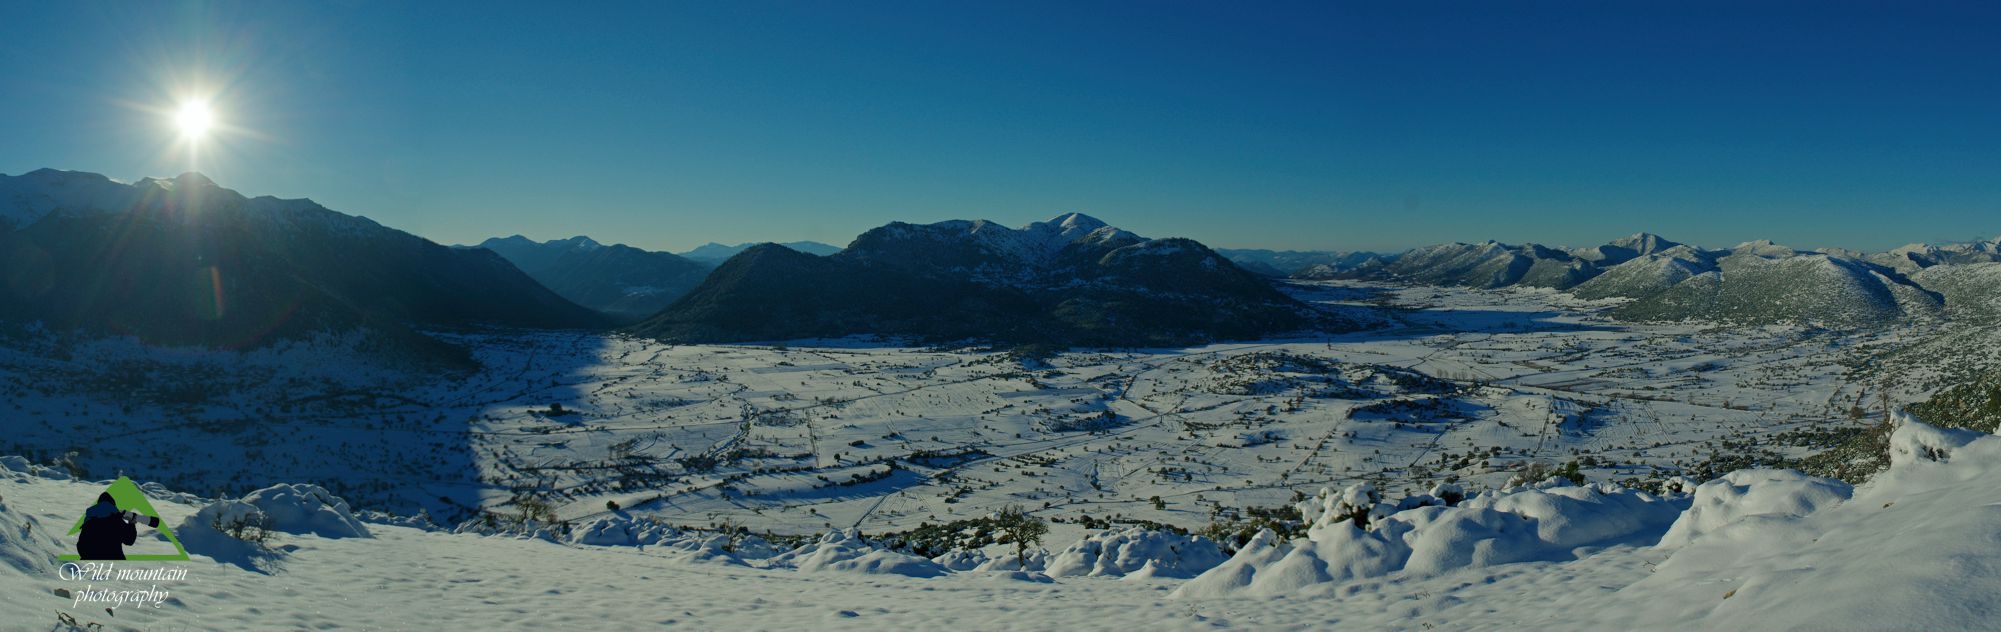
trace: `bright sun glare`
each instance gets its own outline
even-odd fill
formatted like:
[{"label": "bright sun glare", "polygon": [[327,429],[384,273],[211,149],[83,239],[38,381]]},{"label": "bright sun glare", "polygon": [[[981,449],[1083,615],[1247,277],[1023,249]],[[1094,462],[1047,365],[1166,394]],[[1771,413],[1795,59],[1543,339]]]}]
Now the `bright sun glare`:
[{"label": "bright sun glare", "polygon": [[184,138],[193,139],[199,139],[207,135],[214,122],[214,112],[206,101],[196,100],[183,102],[174,117],[175,123]]}]

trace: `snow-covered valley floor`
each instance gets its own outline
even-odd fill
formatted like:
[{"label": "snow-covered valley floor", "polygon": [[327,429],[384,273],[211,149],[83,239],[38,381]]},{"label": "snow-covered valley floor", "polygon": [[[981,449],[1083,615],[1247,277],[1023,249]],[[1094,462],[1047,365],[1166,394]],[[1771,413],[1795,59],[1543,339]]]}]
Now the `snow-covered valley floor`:
[{"label": "snow-covered valley floor", "polygon": [[[602,334],[490,331],[441,333],[473,350],[485,369],[450,379],[385,370],[344,352],[340,339],[243,353],[149,349],[118,340],[74,340],[28,332],[0,336],[0,388],[11,404],[0,487],[0,629],[51,629],[60,614],[113,629],[623,629],[667,624],[697,629],[861,628],[900,624],[920,629],[1317,629],[1347,625],[1402,629],[1950,629],[1977,626],[1998,604],[2001,446],[1908,422],[1899,468],[1862,487],[1783,473],[1725,473],[1815,453],[1833,434],[1865,425],[1996,357],[1993,333],[1934,322],[1886,331],[1611,322],[1596,304],[1541,290],[1479,291],[1331,282],[1291,288],[1306,300],[1382,311],[1382,329],[1176,349],[1077,351],[1037,360],[985,348],[933,348],[864,338],[760,345],[675,345]],[[66,529],[113,476],[136,479],[194,555],[188,574],[161,608],[78,603],[54,556],[73,551]],[[965,533],[888,542],[941,524],[980,520],[1011,504],[1052,523],[1024,566],[1008,545]],[[276,519],[263,548],[242,549],[212,530],[212,512],[255,507]],[[1281,514],[1304,525],[1296,537],[1219,541],[1174,530],[1244,529]],[[353,503],[290,505],[298,495]],[[135,552],[172,551],[155,537]],[[723,538],[717,525],[760,534]]]},{"label": "snow-covered valley floor", "polygon": [[1396,305],[1387,328],[1179,349],[1074,352],[1030,362],[993,349],[915,347],[890,341],[840,340],[786,345],[671,345],[619,336],[537,332],[453,333],[487,368],[456,378],[400,375],[311,346],[240,354],[146,349],[115,341],[49,342],[32,338],[0,346],[0,388],[15,407],[0,450],[101,478],[121,473],[207,496],[234,496],[279,480],[321,483],[361,507],[457,523],[482,512],[519,513],[523,501],[552,506],[558,519],[576,521],[604,515],[607,501],[687,527],[727,521],[792,535],[852,526],[873,534],[980,516],[1006,504],[1024,504],[1050,519],[1134,519],[1195,528],[1251,508],[1283,506],[1320,487],[1370,482],[1389,493],[1416,493],[1447,479],[1478,488],[1501,485],[1526,467],[1576,464],[1593,481],[1659,481],[1694,467],[1714,468],[1720,443],[1754,446],[1770,457],[1810,453],[1802,438],[1881,420],[1880,394],[1910,391],[1869,361],[1923,331],[1845,333],[1807,328],[1624,324],[1603,319],[1600,305],[1536,290],[1477,291],[1329,283],[1296,288],[1309,301]]}]

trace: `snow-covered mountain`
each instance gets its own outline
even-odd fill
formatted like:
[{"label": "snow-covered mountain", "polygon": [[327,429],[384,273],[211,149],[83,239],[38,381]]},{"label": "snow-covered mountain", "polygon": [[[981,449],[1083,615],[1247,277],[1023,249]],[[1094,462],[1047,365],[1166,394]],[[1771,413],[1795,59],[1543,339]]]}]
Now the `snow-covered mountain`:
[{"label": "snow-covered mountain", "polygon": [[1147,239],[1074,212],[1014,230],[988,221],[949,221],[930,224],[892,223],[866,232],[839,253],[820,258],[772,244],[756,246],[729,260],[690,294],[632,330],[669,340],[700,341],[759,340],[872,333],[1032,342],[1126,345],[1250,336],[1301,327],[1314,321],[1308,309],[1199,243],[1184,239]]},{"label": "snow-covered mountain", "polygon": [[45,168],[17,176],[0,175],[0,229],[13,229],[27,226],[65,207],[83,206],[89,208],[126,208],[130,206],[135,189],[93,174],[61,171]]},{"label": "snow-covered mountain", "polygon": [[389,343],[383,347],[429,356],[464,355],[409,330],[408,325],[453,326],[481,323],[528,327],[596,327],[602,318],[553,294],[492,252],[454,250],[361,217],[334,212],[306,199],[243,196],[195,173],[123,184],[97,174],[44,169],[18,176],[0,176],[0,252],[0,274],[11,281],[1,287],[0,318],[99,332],[129,334],[154,343],[242,348],[326,332],[373,331]]},{"label": "snow-covered mountain", "polygon": [[1648,233],[1639,233],[1604,245],[1566,250],[1531,244],[1515,246],[1496,242],[1443,244],[1412,249],[1389,261],[1362,265],[1345,271],[1319,267],[1295,276],[1302,278],[1353,278],[1478,288],[1541,287],[1560,289],[1584,299],[1632,299],[1632,303],[1609,312],[1617,318],[1653,320],[1711,319],[1747,323],[1805,323],[1844,326],[1871,326],[1948,314],[1964,318],[1983,317],[1994,310],[1985,298],[2001,288],[1988,273],[1957,268],[2001,261],[2001,241],[1940,245],[1912,244],[1887,253],[1869,254],[1837,250],[1803,251],[1763,239],[1716,251],[1679,243]]},{"label": "snow-covered mountain", "polygon": [[1942,313],[1943,301],[1903,277],[1854,259],[1816,253],[1800,253],[1777,257],[1773,245],[1759,244],[1716,259],[1713,269],[1691,276],[1662,291],[1644,297],[1613,310],[1614,317],[1639,320],[1722,320],[1743,323],[1809,323],[1839,326],[1883,325],[1918,317],[1936,317]]},{"label": "snow-covered mountain", "polygon": [[2001,237],[1986,241],[1942,244],[1937,245],[1918,243],[1910,244],[1882,253],[1868,255],[1869,260],[1907,273],[1940,265],[1958,265],[1978,263],[2001,262]]},{"label": "snow-covered mountain", "polygon": [[897,270],[918,276],[960,279],[991,285],[1065,285],[1077,282],[1078,267],[1119,248],[1150,241],[1082,214],[1073,213],[1014,229],[984,220],[956,220],[927,224],[893,223],[867,231],[855,239],[838,257],[862,265]]},{"label": "snow-covered mountain", "polygon": [[1494,288],[1518,285],[1564,289],[1588,279],[1596,269],[1589,261],[1565,251],[1534,244],[1515,246],[1488,241],[1478,244],[1453,243],[1416,248],[1402,254],[1385,265],[1358,271],[1357,276],[1435,285],[1447,285],[1480,288]]},{"label": "snow-covered mountain", "polygon": [[537,242],[517,234],[507,237],[490,238],[476,245],[460,245],[455,248],[484,248],[502,256],[532,276],[538,271],[550,268],[566,255],[572,253],[588,253],[600,250],[606,247],[586,236],[577,236],[566,239]]},{"label": "snow-covered mountain", "polygon": [[1610,312],[1617,318],[1648,320],[1716,320],[1755,324],[1804,323],[1847,327],[1884,325],[1916,318],[1936,318],[1944,313],[1945,300],[1903,273],[1855,254],[1837,251],[1806,252],[1766,240],[1745,242],[1727,250],[1712,251],[1675,243],[1605,269],[1594,278],[1571,289],[1571,293],[1582,298],[1630,298],[1635,300]]},{"label": "snow-covered mountain", "polygon": [[1963,264],[1936,265],[1919,270],[1910,276],[1911,280],[1928,290],[1937,293],[1944,301],[1946,312],[1954,319],[1988,322],[2001,321],[2001,261]]},{"label": "snow-covered mountain", "polygon": [[[702,263],[711,267],[716,266],[739,253],[759,244],[754,242],[730,245],[711,242],[688,251],[675,254],[686,259]],[[823,256],[841,251],[840,247],[813,241],[797,241],[778,244],[802,253]]]},{"label": "snow-covered mountain", "polygon": [[1691,246],[1678,245],[1671,248],[1639,255],[1623,262],[1605,268],[1596,276],[1571,288],[1570,293],[1581,298],[1591,299],[1614,298],[1642,298],[1664,291],[1693,276],[1715,270],[1715,256]]},{"label": "snow-covered mountain", "polygon": [[710,266],[669,253],[648,251],[621,244],[605,245],[583,236],[537,243],[518,234],[510,237],[488,239],[477,246],[500,254],[536,280],[565,298],[584,306],[609,314],[625,322],[635,322],[659,311],[700,283],[710,271]]},{"label": "snow-covered mountain", "polygon": [[1531,243],[1514,245],[1491,241],[1476,244],[1454,243],[1419,247],[1392,257],[1358,260],[1345,274],[1336,269],[1315,269],[1302,274],[1302,278],[1361,278],[1491,289],[1514,286],[1568,289],[1589,281],[1608,268],[1642,257],[1668,251],[1680,245],[1650,233],[1639,233],[1603,245],[1568,250]]},{"label": "snow-covered mountain", "polygon": [[1572,254],[1591,262],[1601,267],[1612,266],[1640,257],[1663,252],[1683,246],[1680,244],[1651,233],[1641,232],[1630,236],[1614,240],[1606,244],[1574,250]]}]

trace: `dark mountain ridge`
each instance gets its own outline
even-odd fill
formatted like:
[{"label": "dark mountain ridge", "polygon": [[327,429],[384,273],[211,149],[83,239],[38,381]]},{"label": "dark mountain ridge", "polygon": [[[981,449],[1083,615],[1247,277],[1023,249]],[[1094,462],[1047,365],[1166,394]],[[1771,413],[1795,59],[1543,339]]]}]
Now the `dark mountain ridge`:
[{"label": "dark mountain ridge", "polygon": [[906,335],[939,340],[976,339],[1019,344],[1122,346],[1169,345],[1228,338],[1245,338],[1329,323],[1327,318],[1195,241],[1184,239],[1146,239],[1077,213],[1015,229],[983,221],[952,221],[929,224],[892,223],[864,233],[840,253],[818,258],[773,244],[758,245],[728,260],[686,297],[630,329],[635,333],[683,342],[726,342],[874,334]]},{"label": "dark mountain ridge", "polygon": [[572,302],[602,312],[623,323],[636,322],[659,311],[698,285],[712,270],[709,266],[668,253],[648,251],[621,244],[605,245],[583,236],[537,243],[519,235],[489,239],[476,246],[498,253],[543,285]]},{"label": "dark mountain ridge", "polygon": [[56,328],[131,335],[153,344],[247,348],[324,333],[368,332],[368,343],[388,353],[464,366],[465,352],[415,332],[412,327],[502,326],[540,328],[595,328],[606,324],[603,318],[548,291],[493,252],[452,249],[360,217],[337,213],[306,199],[248,198],[196,174],[122,184],[97,174],[45,170],[0,179],[0,207],[7,208],[12,230],[0,229],[0,276],[6,279],[0,317],[21,321],[39,321]]},{"label": "dark mountain ridge", "polygon": [[[746,243],[730,245],[711,242],[690,250],[674,254],[686,259],[712,267],[717,266],[732,257],[760,243]],[[840,247],[813,241],[784,242],[779,244],[800,253],[822,256],[828,255],[841,251]]]}]

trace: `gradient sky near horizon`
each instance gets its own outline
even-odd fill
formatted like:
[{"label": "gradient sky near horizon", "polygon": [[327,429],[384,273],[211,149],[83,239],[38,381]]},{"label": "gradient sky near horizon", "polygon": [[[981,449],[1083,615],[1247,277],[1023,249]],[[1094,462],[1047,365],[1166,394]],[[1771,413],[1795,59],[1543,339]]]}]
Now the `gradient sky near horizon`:
[{"label": "gradient sky near horizon", "polygon": [[[1714,247],[1765,237],[1794,246],[1882,249],[1913,241],[1961,240],[2001,233],[2001,8],[1997,3],[1790,2],[793,2],[628,3],[262,2],[254,3],[6,2],[0,18],[0,174],[52,167],[133,179],[197,169],[244,194],[304,197],[448,244],[518,233],[542,240],[578,235],[676,252],[710,241],[846,241],[888,221],[987,218],[1014,226],[1076,210],[1149,236],[1188,236],[1222,247],[1394,250],[1433,242],[1490,240],[1584,246],[1643,230]],[[175,134],[159,111],[195,92],[211,98],[227,130],[192,157],[171,147]]]}]

